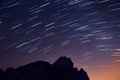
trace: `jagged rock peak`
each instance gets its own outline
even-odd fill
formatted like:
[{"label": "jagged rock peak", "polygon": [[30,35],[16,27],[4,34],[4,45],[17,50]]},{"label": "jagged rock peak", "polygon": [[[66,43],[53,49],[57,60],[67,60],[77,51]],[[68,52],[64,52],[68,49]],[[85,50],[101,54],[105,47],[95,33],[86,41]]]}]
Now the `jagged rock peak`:
[{"label": "jagged rock peak", "polygon": [[59,58],[55,63],[51,64],[49,62],[41,61],[34,62],[23,66],[18,67],[17,69],[9,68],[4,72],[1,70],[0,71],[0,80],[89,80],[89,78],[87,74],[82,67],[80,71],[78,71],[78,69],[73,67],[73,63],[70,58],[68,58],[64,56],[63,56]]},{"label": "jagged rock peak", "polygon": [[54,66],[61,67],[65,67],[63,68],[67,67],[69,68],[70,67],[74,68],[73,67],[73,63],[71,59],[64,56],[63,56],[59,58],[58,59],[53,65]]},{"label": "jagged rock peak", "polygon": [[79,72],[80,77],[83,78],[85,79],[83,80],[89,80],[89,78],[87,73],[82,67]]}]

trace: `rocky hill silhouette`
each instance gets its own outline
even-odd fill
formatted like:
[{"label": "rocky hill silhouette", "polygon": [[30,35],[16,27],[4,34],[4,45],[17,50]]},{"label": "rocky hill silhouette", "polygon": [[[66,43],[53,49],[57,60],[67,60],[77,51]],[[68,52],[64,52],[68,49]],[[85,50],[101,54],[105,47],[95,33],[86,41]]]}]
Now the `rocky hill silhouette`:
[{"label": "rocky hill silhouette", "polygon": [[47,62],[43,61],[39,61],[32,63],[22,66],[19,67],[15,69],[11,68],[8,68],[6,71],[0,70],[0,80],[89,80],[89,78],[86,72],[82,69],[81,68],[78,72],[78,69],[73,67],[73,63],[70,58],[64,57],[60,57],[55,63],[51,64]]}]

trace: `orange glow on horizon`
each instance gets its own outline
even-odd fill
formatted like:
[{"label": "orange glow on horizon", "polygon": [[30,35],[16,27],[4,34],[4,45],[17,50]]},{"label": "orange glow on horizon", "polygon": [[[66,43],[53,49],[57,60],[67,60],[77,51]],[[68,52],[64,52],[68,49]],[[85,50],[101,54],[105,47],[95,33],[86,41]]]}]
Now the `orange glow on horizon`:
[{"label": "orange glow on horizon", "polygon": [[120,80],[120,63],[118,62],[114,62],[116,63],[109,63],[112,64],[107,67],[103,68],[84,68],[86,72],[87,72],[90,79],[91,80]]},{"label": "orange glow on horizon", "polygon": [[[111,65],[105,68],[97,70],[97,68],[94,72],[94,70],[89,70],[87,71],[90,78],[90,80],[120,80],[120,64],[119,63],[115,65]],[[93,71],[93,72],[92,73],[92,71]]]}]

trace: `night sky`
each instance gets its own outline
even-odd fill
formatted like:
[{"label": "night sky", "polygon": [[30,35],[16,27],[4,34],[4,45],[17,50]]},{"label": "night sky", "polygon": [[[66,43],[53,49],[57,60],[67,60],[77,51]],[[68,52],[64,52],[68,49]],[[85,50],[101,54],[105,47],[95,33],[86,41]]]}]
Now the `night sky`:
[{"label": "night sky", "polygon": [[5,70],[5,69],[9,67],[13,67],[15,68],[19,66],[23,65],[39,60],[43,60],[48,61],[52,63],[57,60],[60,56],[65,56],[70,57],[73,61],[75,66],[79,68],[83,67],[88,73],[88,76],[89,74],[91,80],[120,80],[120,0],[0,0],[0,68]]}]

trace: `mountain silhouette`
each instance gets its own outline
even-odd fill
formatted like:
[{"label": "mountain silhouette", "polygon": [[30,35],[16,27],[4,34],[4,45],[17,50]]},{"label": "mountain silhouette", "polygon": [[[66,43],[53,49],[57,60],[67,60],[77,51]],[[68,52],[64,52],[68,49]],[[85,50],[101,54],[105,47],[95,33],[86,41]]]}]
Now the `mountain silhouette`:
[{"label": "mountain silhouette", "polygon": [[73,63],[70,58],[64,57],[65,56],[61,57],[58,60],[52,64],[49,63],[44,61],[39,61],[35,62],[22,66],[19,67],[15,69],[13,68],[9,68],[5,70],[7,71],[4,71],[0,69],[0,80],[89,80],[89,78],[87,74],[82,67],[78,72],[78,69],[73,67]]}]

